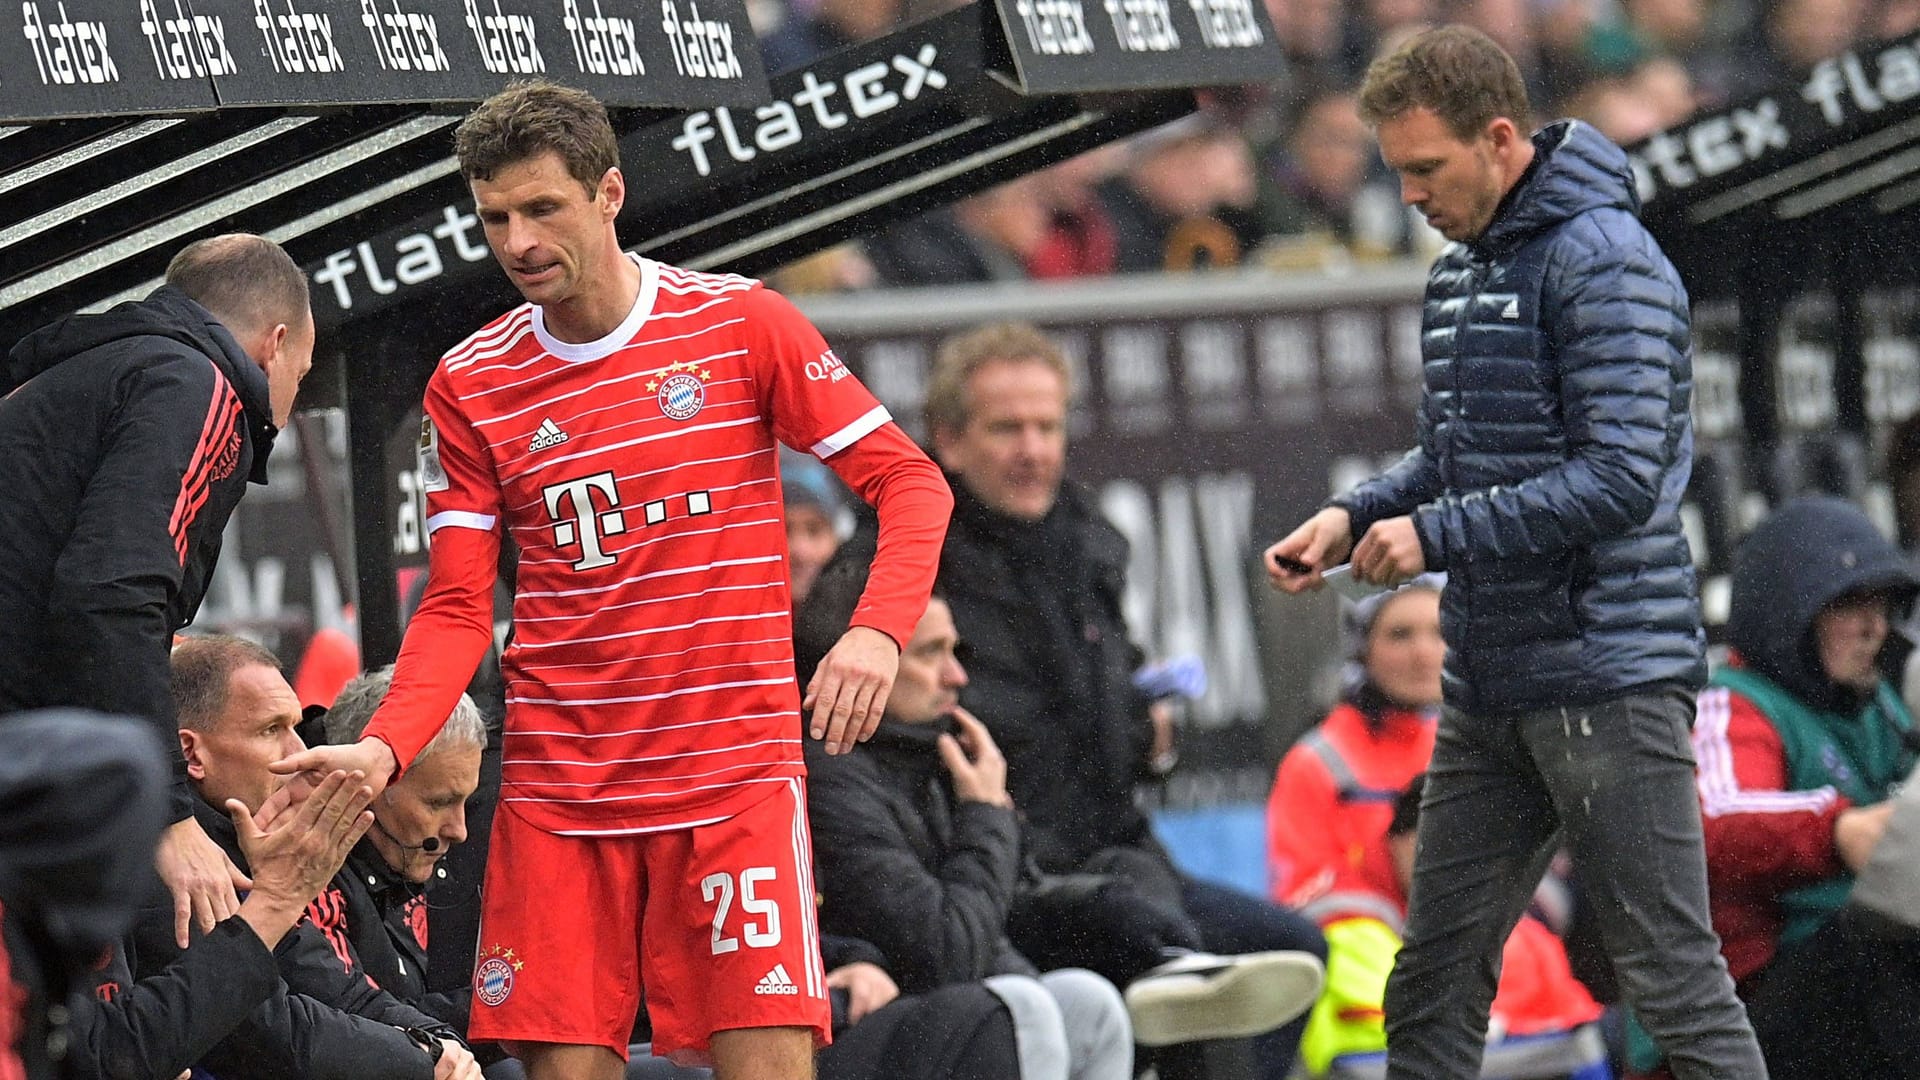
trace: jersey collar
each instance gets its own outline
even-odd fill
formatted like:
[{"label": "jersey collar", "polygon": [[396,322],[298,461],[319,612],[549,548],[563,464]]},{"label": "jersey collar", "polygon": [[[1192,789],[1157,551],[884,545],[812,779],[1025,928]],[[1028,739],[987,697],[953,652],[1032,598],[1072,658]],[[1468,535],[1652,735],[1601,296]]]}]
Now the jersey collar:
[{"label": "jersey collar", "polygon": [[564,361],[583,362],[602,359],[629,345],[641,326],[651,314],[657,297],[659,282],[658,263],[630,254],[630,258],[638,265],[641,275],[640,285],[633,307],[620,325],[599,340],[582,343],[564,342],[552,336],[545,326],[543,309],[535,305],[532,316],[533,333],[543,349],[550,354]]}]

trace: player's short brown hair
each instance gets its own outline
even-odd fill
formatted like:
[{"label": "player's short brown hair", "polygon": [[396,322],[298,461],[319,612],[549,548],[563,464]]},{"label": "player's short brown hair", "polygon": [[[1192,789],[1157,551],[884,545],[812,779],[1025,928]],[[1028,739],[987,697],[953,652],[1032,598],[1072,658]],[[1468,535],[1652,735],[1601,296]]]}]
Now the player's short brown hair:
[{"label": "player's short brown hair", "polygon": [[996,361],[1033,362],[1044,364],[1057,373],[1070,398],[1072,389],[1071,372],[1063,351],[1052,339],[1028,323],[1007,322],[984,325],[946,340],[935,361],[924,406],[924,417],[929,431],[963,431],[970,420],[973,405],[967,388],[973,375],[985,364]]},{"label": "player's short brown hair", "polygon": [[543,80],[517,82],[486,100],[462,121],[455,132],[455,153],[464,180],[490,180],[501,170],[551,152],[560,156],[568,171],[592,195],[608,170],[619,166],[618,145],[605,107],[589,93]]},{"label": "player's short brown hair", "polygon": [[1496,118],[1506,117],[1524,132],[1531,128],[1532,111],[1518,65],[1500,46],[1478,30],[1459,25],[1449,25],[1414,35],[1392,52],[1375,60],[1368,68],[1358,94],[1361,118],[1372,128],[1423,106],[1437,115],[1459,139],[1467,140],[1478,136]]}]

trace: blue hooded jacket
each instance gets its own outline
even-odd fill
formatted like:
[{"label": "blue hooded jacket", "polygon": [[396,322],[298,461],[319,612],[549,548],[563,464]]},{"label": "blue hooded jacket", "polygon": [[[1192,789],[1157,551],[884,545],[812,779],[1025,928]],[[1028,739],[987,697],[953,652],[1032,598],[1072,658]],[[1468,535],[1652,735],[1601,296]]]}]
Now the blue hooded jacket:
[{"label": "blue hooded jacket", "polygon": [[1334,501],[1349,511],[1356,541],[1374,521],[1411,513],[1428,568],[1449,573],[1442,610],[1448,703],[1474,713],[1594,703],[1657,684],[1697,689],[1706,673],[1693,565],[1678,510],[1692,467],[1690,304],[1677,273],[1637,217],[1639,206],[1626,156],[1590,126],[1563,120],[1533,135],[1537,160],[1477,240],[1449,247],[1433,265],[1426,290],[1422,332],[1425,389],[1415,449],[1379,476]]}]

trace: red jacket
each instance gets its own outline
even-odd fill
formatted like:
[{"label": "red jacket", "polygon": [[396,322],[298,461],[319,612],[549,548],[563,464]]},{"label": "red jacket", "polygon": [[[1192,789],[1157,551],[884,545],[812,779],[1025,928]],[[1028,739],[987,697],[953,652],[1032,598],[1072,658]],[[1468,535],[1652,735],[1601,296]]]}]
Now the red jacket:
[{"label": "red jacket", "polygon": [[1698,772],[1713,923],[1731,974],[1738,983],[1764,967],[1772,959],[1785,923],[1777,898],[1788,890],[1835,876],[1844,871],[1834,840],[1835,820],[1852,802],[1830,786],[1806,791],[1788,791],[1785,747],[1771,721],[1748,699],[1726,688],[1710,687],[1700,694],[1692,740]]},{"label": "red jacket", "polygon": [[1395,801],[1414,777],[1426,769],[1433,749],[1436,725],[1431,715],[1403,710],[1386,711],[1376,725],[1354,705],[1342,703],[1289,751],[1279,767],[1268,805],[1268,837],[1271,896],[1322,924],[1347,915],[1377,918],[1399,930],[1405,901],[1384,842]]}]

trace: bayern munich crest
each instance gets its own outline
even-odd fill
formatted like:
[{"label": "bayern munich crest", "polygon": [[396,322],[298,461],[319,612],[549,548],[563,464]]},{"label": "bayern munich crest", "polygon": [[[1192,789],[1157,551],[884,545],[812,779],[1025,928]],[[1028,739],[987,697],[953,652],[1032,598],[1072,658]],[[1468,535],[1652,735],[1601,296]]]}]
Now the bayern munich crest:
[{"label": "bayern munich crest", "polygon": [[647,392],[656,392],[661,410],[666,417],[676,421],[686,421],[699,413],[705,404],[705,386],[712,376],[711,370],[700,367],[698,361],[674,362],[656,372],[645,385]]},{"label": "bayern munich crest", "polygon": [[506,1000],[512,991],[516,973],[525,963],[516,958],[513,949],[504,949],[496,945],[485,950],[474,974],[474,994],[486,1006],[498,1006]]}]

